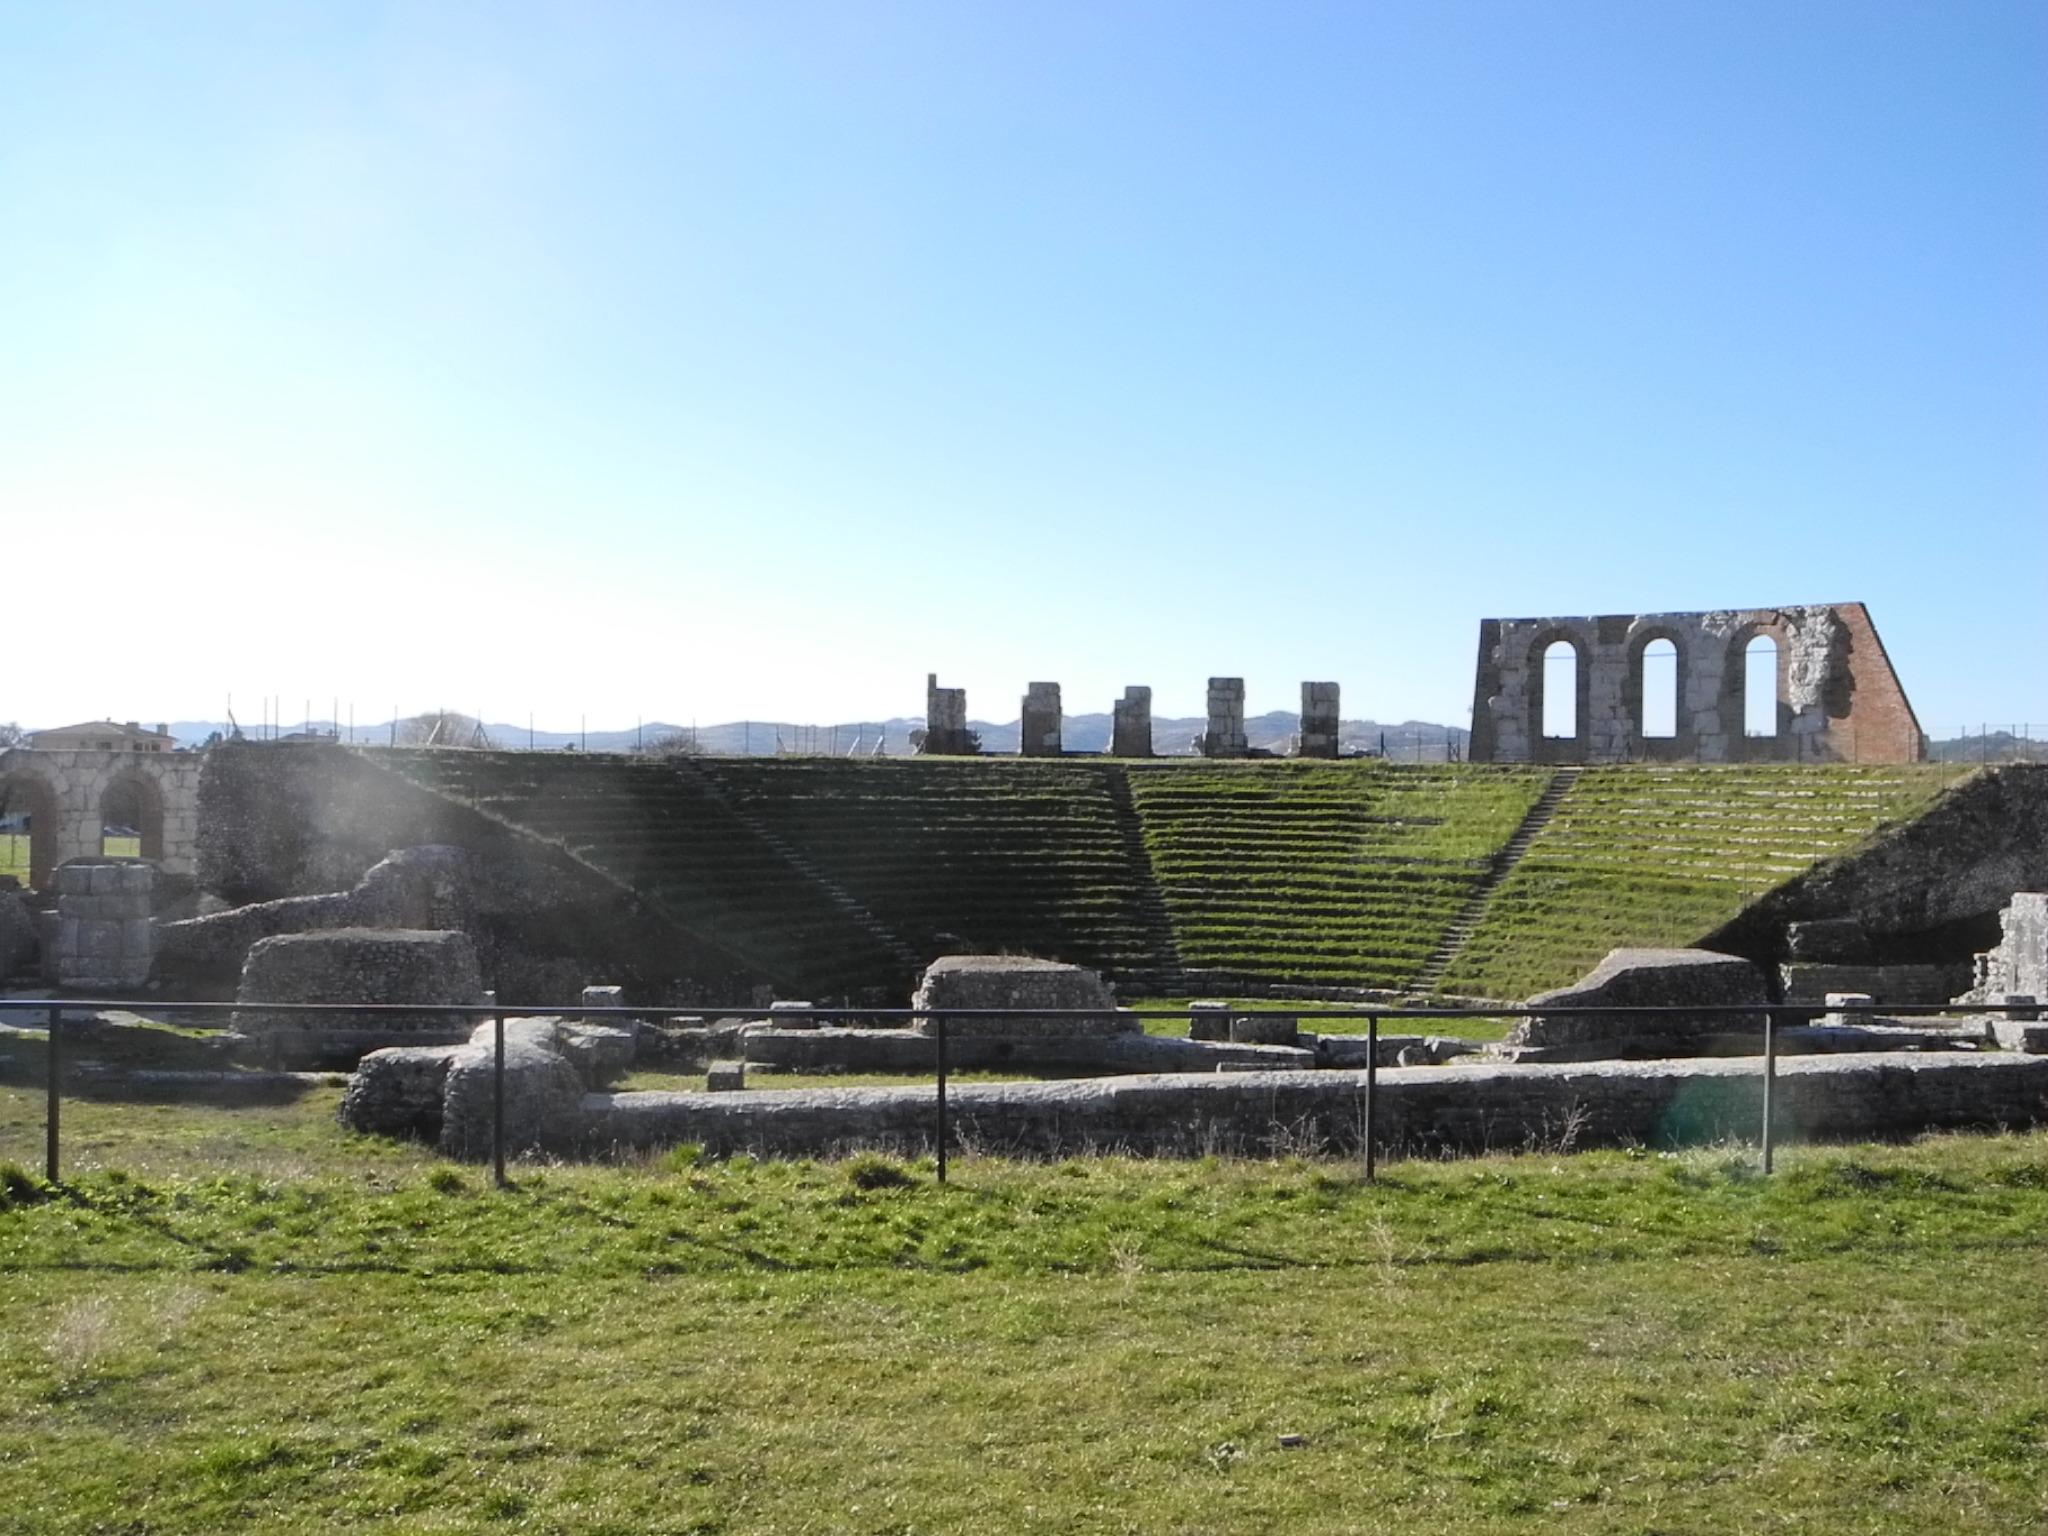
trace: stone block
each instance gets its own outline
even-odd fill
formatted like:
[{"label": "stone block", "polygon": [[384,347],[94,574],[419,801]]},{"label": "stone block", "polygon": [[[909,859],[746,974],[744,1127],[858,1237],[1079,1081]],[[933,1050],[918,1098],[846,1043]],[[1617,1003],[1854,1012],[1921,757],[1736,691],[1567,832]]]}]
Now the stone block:
[{"label": "stone block", "polygon": [[[1693,1008],[1759,1006],[1767,1001],[1764,978],[1754,966],[1739,957],[1701,950],[1617,949],[1579,983],[1530,998],[1525,1006],[1533,1016],[1518,1024],[1507,1040],[1514,1045],[1561,1045],[1732,1032],[1762,1026],[1762,1014],[1692,1012]],[[1577,1009],[1655,1009],[1651,1012],[1587,1013]]]},{"label": "stone block", "polygon": [[1295,1045],[1298,1037],[1298,1020],[1291,1015],[1267,1012],[1248,1012],[1234,1015],[1229,1022],[1229,1038],[1234,1044]]},{"label": "stone block", "polygon": [[[1026,957],[965,955],[942,957],[926,969],[911,1003],[915,1009],[963,1013],[947,1019],[948,1038],[1037,1038],[1062,1035],[1112,1035],[1143,1032],[1136,1015],[1116,1007],[1114,993],[1097,973],[1077,966]],[[1020,1010],[1009,1017],[977,1018],[963,1015],[990,1009]],[[1060,1016],[1066,1010],[1089,1010],[1091,1017],[1082,1018]],[[934,1021],[927,1019],[918,1022],[920,1032],[931,1033]]]},{"label": "stone block", "polygon": [[722,1060],[710,1063],[707,1068],[706,1079],[706,1090],[710,1092],[737,1092],[745,1089],[746,1063],[742,1060]]},{"label": "stone block", "polygon": [[614,1008],[623,1006],[623,987],[615,985],[592,985],[582,988],[580,1000],[584,1008]]},{"label": "stone block", "polygon": [[772,1027],[787,1029],[817,1029],[821,1021],[809,1012],[815,1005],[808,1001],[784,1000],[771,1003],[769,1007],[769,1022]]},{"label": "stone block", "polygon": [[468,937],[456,931],[339,929],[265,937],[249,948],[236,998],[242,1005],[313,1002],[423,1005],[420,1012],[295,1014],[248,1006],[237,1009],[237,1026],[264,1041],[273,1060],[322,1065],[354,1061],[368,1051],[391,1045],[457,1043],[470,1038],[474,1021],[470,1016],[431,1011],[431,1004],[476,1005],[483,991],[476,955]]},{"label": "stone block", "polygon": [[1226,1000],[1198,1000],[1190,1003],[1189,1038],[1193,1040],[1218,1042],[1230,1040],[1230,1006]]}]

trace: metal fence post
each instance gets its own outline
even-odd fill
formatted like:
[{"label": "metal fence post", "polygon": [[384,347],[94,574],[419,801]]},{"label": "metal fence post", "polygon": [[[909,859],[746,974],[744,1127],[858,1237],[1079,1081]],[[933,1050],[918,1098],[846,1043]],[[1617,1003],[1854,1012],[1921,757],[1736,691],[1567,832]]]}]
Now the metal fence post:
[{"label": "metal fence post", "polygon": [[1375,1118],[1379,1022],[1378,1015],[1368,1018],[1368,1058],[1366,1076],[1363,1134],[1364,1148],[1364,1177],[1367,1182],[1375,1181],[1376,1175],[1376,1139]]},{"label": "metal fence post", "polygon": [[942,1185],[947,1181],[949,1135],[947,1089],[948,1061],[947,1024],[946,1016],[942,1013],[935,1016],[937,1137],[937,1179]]},{"label": "metal fence post", "polygon": [[494,1015],[494,1051],[492,1149],[494,1183],[501,1188],[506,1185],[504,1133],[505,1037],[505,1014],[501,1011]]},{"label": "metal fence post", "polygon": [[1773,1168],[1773,1102],[1776,1046],[1775,1035],[1775,1014],[1766,1014],[1764,1035],[1764,1066],[1762,1104],[1762,1173],[1770,1175]]},{"label": "metal fence post", "polygon": [[61,1069],[60,1038],[61,1010],[52,1006],[47,1014],[48,1036],[46,1055],[46,1138],[45,1179],[52,1184],[58,1183],[60,1164],[60,1073]]}]

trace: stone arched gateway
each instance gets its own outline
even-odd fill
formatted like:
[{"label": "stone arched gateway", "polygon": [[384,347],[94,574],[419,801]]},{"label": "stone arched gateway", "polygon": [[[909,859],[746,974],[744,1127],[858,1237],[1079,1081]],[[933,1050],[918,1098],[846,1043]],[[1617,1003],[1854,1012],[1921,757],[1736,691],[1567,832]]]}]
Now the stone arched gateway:
[{"label": "stone arched gateway", "polygon": [[7,814],[26,813],[30,822],[32,885],[45,887],[54,868],[68,859],[100,856],[103,815],[112,806],[135,812],[144,855],[170,875],[193,875],[196,851],[200,755],[196,753],[142,754],[121,751],[17,749],[0,752],[0,792]]}]

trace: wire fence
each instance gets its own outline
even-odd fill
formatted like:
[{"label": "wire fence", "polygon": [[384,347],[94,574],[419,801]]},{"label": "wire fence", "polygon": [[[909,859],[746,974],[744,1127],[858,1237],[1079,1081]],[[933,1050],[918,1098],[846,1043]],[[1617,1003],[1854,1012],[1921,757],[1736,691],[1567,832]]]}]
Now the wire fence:
[{"label": "wire fence", "polygon": [[[89,1033],[105,1047],[105,1014],[123,1014],[159,1023],[188,1022],[215,1029],[261,1015],[267,1023],[345,1019],[351,1026],[399,1015],[414,1029],[421,1018],[445,1019],[456,1034],[488,1023],[491,1083],[488,1160],[496,1185],[507,1184],[507,1155],[527,1149],[507,1145],[507,1020],[538,1017],[603,1024],[762,1019],[760,1004],[653,1010],[638,1006],[538,1007],[333,1003],[181,1003],[33,998],[0,1000],[0,1084],[26,1077],[7,1045],[43,1040],[41,1129],[44,1178],[56,1185],[64,1172],[64,1104],[87,1086],[70,1080]],[[932,1053],[929,1137],[939,1182],[945,1182],[954,1141],[949,1085],[954,1072],[953,1029],[1022,1019],[1041,1029],[1048,1019],[1075,1026],[1131,1019],[1122,1011],[1030,1009],[847,1009],[786,1005],[774,1009],[773,1022],[812,1028],[829,1025],[927,1027]],[[1384,1024],[1424,1021],[1435,1024],[1532,1016],[1524,1009],[1453,1007],[1308,1007],[1283,1013],[1240,1016],[1305,1024],[1343,1024],[1364,1035],[1363,1059],[1352,1057],[1360,1110],[1357,1155],[1363,1176],[1370,1181],[1390,1149],[1378,1124]],[[1755,1138],[1761,1172],[1770,1173],[1780,1132],[1776,1110],[1777,1065],[1785,1026],[1810,1021],[1818,1011],[1809,1003],[1572,1008],[1569,1016],[1654,1026],[1664,1016],[1724,1018],[1752,1037],[1760,1065],[1761,1095]],[[2031,998],[1999,1004],[1888,1004],[1845,1002],[1829,1007],[1831,1021],[1974,1018],[2036,1019],[2040,1008]],[[182,1088],[217,1090],[237,1080],[258,1087],[312,1076],[241,1066],[202,1072],[148,1071],[138,1077],[152,1100],[177,1099]],[[93,1097],[119,1096],[121,1084],[99,1075]],[[1155,1012],[1153,1020],[1213,1017],[1190,1009]],[[1303,1065],[1292,1070],[1321,1074],[1333,1068]]]}]

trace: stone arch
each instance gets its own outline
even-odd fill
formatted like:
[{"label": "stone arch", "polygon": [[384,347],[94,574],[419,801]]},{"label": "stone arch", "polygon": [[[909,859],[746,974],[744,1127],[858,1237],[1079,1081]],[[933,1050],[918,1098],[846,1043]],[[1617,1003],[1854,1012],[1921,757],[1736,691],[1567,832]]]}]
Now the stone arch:
[{"label": "stone arch", "polygon": [[[1527,730],[1532,762],[1582,762],[1588,759],[1590,738],[1591,668],[1594,651],[1591,636],[1570,625],[1557,624],[1540,629],[1532,639],[1525,654],[1525,674],[1528,678],[1529,711]],[[1545,696],[1548,683],[1545,657],[1551,646],[1561,642],[1571,646],[1574,657],[1573,736],[1552,738],[1544,734]]]},{"label": "stone arch", "polygon": [[30,852],[29,883],[35,889],[45,888],[58,861],[60,802],[56,788],[42,775],[18,769],[0,771],[0,815],[26,814],[29,821]]},{"label": "stone arch", "polygon": [[140,839],[140,855],[143,859],[161,862],[164,857],[164,797],[160,784],[153,775],[131,769],[116,772],[99,795],[99,814],[102,827],[111,822],[132,823]]},{"label": "stone arch", "polygon": [[[1730,761],[1770,761],[1790,758],[1797,748],[1792,734],[1793,712],[1788,695],[1792,632],[1782,616],[1773,614],[1738,625],[1727,637],[1718,707],[1722,730],[1727,742]],[[1771,639],[1775,650],[1773,733],[1768,736],[1748,736],[1746,716],[1747,654],[1750,643],[1759,638]]]},{"label": "stone arch", "polygon": [[[1694,753],[1696,740],[1691,715],[1686,706],[1686,680],[1689,661],[1688,636],[1677,627],[1661,623],[1642,626],[1629,636],[1626,653],[1627,678],[1624,707],[1628,710],[1631,755],[1650,760],[1690,758]],[[1655,737],[1646,734],[1647,712],[1645,654],[1651,644],[1661,640],[1671,644],[1674,651],[1674,735]]]}]

